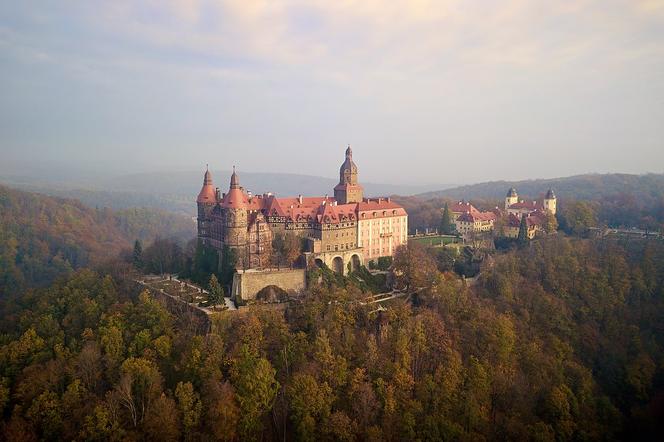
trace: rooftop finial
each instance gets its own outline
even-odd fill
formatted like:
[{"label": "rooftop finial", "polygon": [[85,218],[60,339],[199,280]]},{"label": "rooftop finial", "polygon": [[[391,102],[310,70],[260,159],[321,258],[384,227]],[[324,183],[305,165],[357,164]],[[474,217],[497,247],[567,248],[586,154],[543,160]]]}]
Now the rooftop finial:
[{"label": "rooftop finial", "polygon": [[233,165],[233,172],[231,176],[231,188],[239,188],[239,180],[237,174],[236,175],[235,165]]}]

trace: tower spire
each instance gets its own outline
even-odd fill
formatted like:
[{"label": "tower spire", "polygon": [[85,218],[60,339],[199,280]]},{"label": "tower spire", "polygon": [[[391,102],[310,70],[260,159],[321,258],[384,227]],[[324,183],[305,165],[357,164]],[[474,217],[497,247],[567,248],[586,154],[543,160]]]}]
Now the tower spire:
[{"label": "tower spire", "polygon": [[233,172],[231,176],[230,184],[230,188],[232,189],[241,187],[240,186],[239,183],[239,179],[236,172],[235,165],[233,165]]}]

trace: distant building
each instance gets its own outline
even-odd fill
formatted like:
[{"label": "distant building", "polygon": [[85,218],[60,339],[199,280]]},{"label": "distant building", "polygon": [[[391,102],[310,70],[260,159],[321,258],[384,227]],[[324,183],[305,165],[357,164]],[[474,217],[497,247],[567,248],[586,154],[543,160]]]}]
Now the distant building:
[{"label": "distant building", "polygon": [[205,172],[203,186],[197,198],[198,214],[198,239],[221,252],[227,247],[233,250],[238,258],[237,267],[247,269],[267,268],[271,265],[272,241],[275,234],[292,233],[306,240],[306,251],[317,263],[323,263],[339,273],[346,273],[347,268],[355,269],[360,265],[383,256],[392,256],[398,246],[407,242],[408,220],[406,211],[388,198],[363,198],[363,189],[358,180],[358,169],[352,158],[352,149],[348,146],[343,163],[340,168],[340,179],[334,190],[334,197],[304,197],[278,198],[270,193],[252,196],[240,185],[239,176],[234,170],[231,176],[228,193],[222,193],[213,186],[210,171]]},{"label": "distant building", "polygon": [[463,235],[471,233],[488,232],[492,231],[496,220],[500,217],[501,213],[497,208],[493,211],[489,211],[483,212],[474,207],[470,202],[460,201],[449,207],[451,218],[455,226],[457,232]]},{"label": "distant building", "polygon": [[518,237],[521,218],[525,215],[528,228],[528,237],[533,238],[538,232],[543,230],[549,213],[555,215],[557,207],[557,199],[553,190],[549,189],[542,200],[526,201],[519,199],[516,189],[510,187],[505,198],[504,211],[497,207],[489,211],[480,211],[469,202],[460,201],[449,206],[452,221],[458,233],[465,236],[474,233],[490,232],[494,230],[499,220],[501,220],[501,231],[497,234],[509,237]]},{"label": "distant building", "polygon": [[549,189],[543,199],[539,201],[536,200],[530,201],[519,200],[517,192],[514,188],[510,188],[505,198],[505,211],[509,214],[513,214],[519,216],[526,214],[527,215],[536,211],[545,212],[549,212],[554,215],[556,214],[557,206],[557,199],[552,189]]},{"label": "distant building", "polygon": [[519,200],[517,192],[514,188],[510,188],[505,198],[505,209],[507,217],[504,229],[505,236],[514,238],[518,237],[522,217],[526,216],[527,232],[528,239],[532,239],[538,232],[543,230],[547,220],[548,214],[555,215],[557,208],[557,199],[553,190],[549,189],[542,200],[537,200],[529,201]]},{"label": "distant building", "polygon": [[[526,235],[528,239],[533,239],[539,231],[543,230],[543,227],[546,221],[546,215],[542,212],[536,211],[526,215]],[[507,217],[507,221],[504,227],[504,236],[510,238],[518,238],[521,224],[521,217],[510,213]]]}]

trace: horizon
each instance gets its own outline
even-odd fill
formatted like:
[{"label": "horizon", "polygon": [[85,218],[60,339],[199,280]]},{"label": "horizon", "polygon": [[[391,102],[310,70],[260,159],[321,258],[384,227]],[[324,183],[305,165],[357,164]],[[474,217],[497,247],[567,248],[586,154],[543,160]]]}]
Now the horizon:
[{"label": "horizon", "polygon": [[449,0],[441,3],[381,3],[273,2],[269,3],[181,1],[158,3],[115,2],[111,5],[6,3],[0,7],[0,80],[2,127],[0,149],[5,163],[26,163],[37,158],[50,168],[77,168],[128,173],[182,169],[194,170],[206,164],[260,173],[302,173],[333,178],[347,143],[353,146],[363,181],[421,185],[555,177],[594,173],[664,173],[664,75],[664,4],[650,1],[588,2],[569,4],[470,1],[461,3]]},{"label": "horizon", "polygon": [[[68,169],[51,171],[45,163],[40,165],[46,169],[34,168],[22,173],[14,173],[8,172],[12,167],[3,169],[0,164],[0,183],[11,187],[16,185],[31,186],[38,188],[45,185],[53,185],[62,189],[99,191],[105,189],[92,186],[91,181],[98,181],[103,184],[118,183],[112,180],[127,178],[144,178],[148,176],[171,175],[198,175],[202,178],[206,169],[197,170],[189,168],[153,170],[113,171],[105,170],[103,175],[101,169],[93,170],[86,168],[69,167]],[[635,173],[613,172],[591,172],[562,176],[488,179],[477,181],[461,183],[396,183],[384,181],[363,181],[360,167],[360,182],[372,186],[391,186],[412,190],[412,193],[394,193],[400,196],[414,196],[442,191],[447,191],[459,188],[496,183],[515,184],[519,183],[526,184],[530,182],[565,180],[580,177],[597,177],[618,175],[623,176],[646,176],[651,175],[662,176],[664,173],[652,172]],[[338,176],[315,175],[307,173],[241,170],[238,167],[237,171],[242,181],[242,175],[259,176],[279,175],[323,180],[338,181]],[[216,169],[207,165],[212,174],[215,185],[223,189],[227,180],[233,171],[232,166],[228,169]],[[128,191],[127,189],[111,188],[110,191]],[[191,185],[198,186],[200,182],[196,181]],[[270,189],[264,189],[260,191],[270,191]],[[26,163],[22,166],[30,166]]]}]

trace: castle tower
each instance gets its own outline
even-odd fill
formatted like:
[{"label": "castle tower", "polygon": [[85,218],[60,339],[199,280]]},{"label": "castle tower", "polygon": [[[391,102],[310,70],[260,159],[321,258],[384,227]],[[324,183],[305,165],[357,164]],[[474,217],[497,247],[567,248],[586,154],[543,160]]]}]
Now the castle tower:
[{"label": "castle tower", "polygon": [[516,204],[518,201],[518,195],[515,189],[513,187],[508,190],[505,200],[505,210],[507,210],[512,204]]},{"label": "castle tower", "polygon": [[230,181],[229,192],[223,197],[222,206],[224,217],[224,244],[233,248],[245,248],[247,241],[248,213],[248,199],[239,183],[239,178],[234,169]]},{"label": "castle tower", "polygon": [[197,223],[198,237],[205,242],[210,235],[210,215],[217,201],[217,196],[214,188],[210,171],[206,169],[202,188],[197,197]]},{"label": "castle tower", "polygon": [[544,200],[543,201],[543,205],[544,209],[554,215],[556,214],[557,206],[557,199],[552,189],[549,189],[545,196]]},{"label": "castle tower", "polygon": [[334,196],[338,204],[356,203],[362,201],[363,197],[363,190],[362,186],[358,184],[358,171],[356,166],[352,159],[352,150],[349,144],[345,154],[345,160],[340,168],[340,177],[339,184],[334,189]]}]

